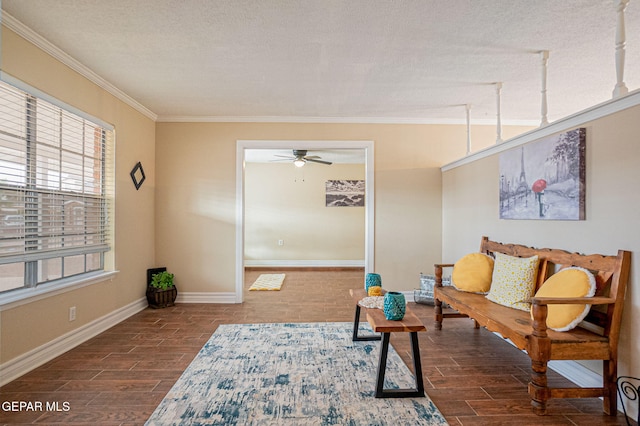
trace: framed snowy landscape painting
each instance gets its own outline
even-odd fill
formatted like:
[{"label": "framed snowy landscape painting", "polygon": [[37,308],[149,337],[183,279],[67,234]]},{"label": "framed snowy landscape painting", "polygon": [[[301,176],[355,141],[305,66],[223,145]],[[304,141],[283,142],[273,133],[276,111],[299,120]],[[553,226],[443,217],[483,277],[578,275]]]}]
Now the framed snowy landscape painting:
[{"label": "framed snowy landscape painting", "polygon": [[585,188],[586,168],[585,161],[586,139],[586,128],[579,128],[523,145],[501,153],[499,160],[500,178],[499,185],[500,219],[576,220],[585,220]]}]

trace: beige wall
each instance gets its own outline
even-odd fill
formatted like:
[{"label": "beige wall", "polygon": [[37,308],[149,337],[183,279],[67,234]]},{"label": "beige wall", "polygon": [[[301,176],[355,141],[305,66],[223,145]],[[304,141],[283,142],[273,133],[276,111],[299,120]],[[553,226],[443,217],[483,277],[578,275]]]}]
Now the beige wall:
[{"label": "beige wall", "polygon": [[[332,261],[358,261],[354,265],[364,265],[365,247],[365,207],[326,207],[325,202],[326,181],[340,179],[365,180],[365,164],[338,164],[326,165],[309,163],[300,169],[289,163],[246,163],[244,180],[245,230],[245,261],[260,264],[285,265],[296,264],[288,261],[308,261],[300,263],[311,265],[317,264],[332,266]],[[277,240],[283,240],[284,244],[280,247]]]},{"label": "beige wall", "polygon": [[[235,292],[235,287],[236,141],[241,140],[282,140],[373,141],[375,156],[375,270],[383,276],[383,284],[391,289],[410,290],[418,286],[418,275],[441,258],[441,166],[462,156],[466,151],[466,127],[462,125],[315,124],[288,123],[157,123],[156,164],[158,172],[156,184],[156,254],[158,263],[168,266],[175,274],[181,292]],[[495,127],[479,126],[471,132],[477,147],[495,142]],[[521,133],[525,128],[504,129],[505,138]]]},{"label": "beige wall", "polygon": [[[637,318],[640,313],[640,293],[638,289],[640,269],[640,199],[637,188],[640,181],[640,145],[637,138],[640,133],[640,107],[635,107],[585,124],[587,134],[586,221],[574,221],[499,220],[498,208],[498,154],[443,172],[443,261],[455,261],[466,253],[478,250],[481,236],[486,235],[497,241],[521,243],[539,247],[552,247],[586,253],[615,254],[619,248],[632,251],[632,276],[627,290],[621,340],[619,345],[620,359],[620,374],[638,373],[640,369],[640,327]],[[589,364],[590,368],[596,369],[594,364]]]},{"label": "beige wall", "polygon": [[[116,251],[115,264],[119,272],[113,280],[95,284],[52,297],[15,307],[3,308],[0,312],[0,364],[8,361],[144,297],[146,269],[154,266],[154,247],[155,123],[9,30],[2,28],[1,62],[3,71],[60,100],[115,126],[116,132],[116,164],[115,243]],[[140,190],[136,192],[128,173],[138,160],[142,162],[147,178]],[[68,322],[68,311],[70,306],[77,306],[77,319],[73,322]]]}]

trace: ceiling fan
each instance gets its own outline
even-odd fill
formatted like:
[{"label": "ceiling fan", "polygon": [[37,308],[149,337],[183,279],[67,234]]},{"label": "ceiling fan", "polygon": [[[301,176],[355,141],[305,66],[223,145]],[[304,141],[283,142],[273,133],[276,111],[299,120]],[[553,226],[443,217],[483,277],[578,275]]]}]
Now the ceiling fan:
[{"label": "ceiling fan", "polygon": [[[307,162],[311,162],[328,165],[332,165],[332,162],[321,160],[319,156],[307,156],[307,150],[299,150],[293,149],[293,157],[288,156],[276,155],[274,156],[284,158],[282,159],[292,160],[296,167],[300,167],[304,166]],[[281,160],[274,160],[277,161],[283,161]]]}]

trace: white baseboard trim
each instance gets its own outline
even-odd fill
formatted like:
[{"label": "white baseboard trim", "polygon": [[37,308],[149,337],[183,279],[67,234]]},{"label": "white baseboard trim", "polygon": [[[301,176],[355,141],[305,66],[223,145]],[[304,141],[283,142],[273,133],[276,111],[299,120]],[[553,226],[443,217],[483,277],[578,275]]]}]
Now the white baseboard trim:
[{"label": "white baseboard trim", "polygon": [[176,303],[209,303],[230,304],[237,303],[236,298],[236,294],[233,292],[179,292],[176,299]]},{"label": "white baseboard trim", "polygon": [[244,265],[247,267],[365,267],[365,260],[245,260]]},{"label": "white baseboard trim", "polygon": [[415,302],[415,293],[412,289],[411,291],[402,291],[402,292],[405,296],[406,301],[409,302]]},{"label": "white baseboard trim", "polygon": [[602,387],[602,376],[575,361],[567,361],[553,360],[548,362],[548,367],[575,383],[581,387]]},{"label": "white baseboard trim", "polygon": [[65,334],[18,357],[8,361],[0,365],[0,387],[18,378],[62,354],[92,338],[123,321],[133,315],[147,308],[148,304],[146,298],[141,298],[104,316]]}]

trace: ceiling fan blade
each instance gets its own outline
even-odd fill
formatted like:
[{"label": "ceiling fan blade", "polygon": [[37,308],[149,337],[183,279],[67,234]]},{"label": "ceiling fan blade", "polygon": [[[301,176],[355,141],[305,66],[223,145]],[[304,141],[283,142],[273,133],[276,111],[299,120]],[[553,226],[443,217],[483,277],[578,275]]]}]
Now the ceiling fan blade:
[{"label": "ceiling fan blade", "polygon": [[319,159],[322,157],[315,155],[311,156],[306,156],[303,158],[308,159]]},{"label": "ceiling fan blade", "polygon": [[321,160],[316,159],[308,157],[305,157],[305,161],[306,160],[310,162],[318,163],[327,165],[331,165],[332,163],[332,162]]},{"label": "ceiling fan blade", "polygon": [[293,160],[297,157],[288,156],[280,155],[275,154],[277,155],[274,155],[274,157],[277,157],[285,159]]}]

